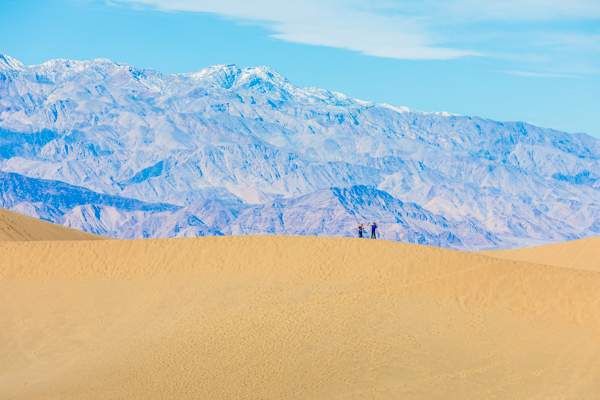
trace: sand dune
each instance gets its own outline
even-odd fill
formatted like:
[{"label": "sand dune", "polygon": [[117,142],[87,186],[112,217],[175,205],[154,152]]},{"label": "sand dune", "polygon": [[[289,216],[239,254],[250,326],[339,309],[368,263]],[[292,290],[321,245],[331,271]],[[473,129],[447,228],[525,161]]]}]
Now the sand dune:
[{"label": "sand dune", "polygon": [[598,399],[600,392],[600,273],[553,267],[429,247],[381,241],[340,238],[251,236],[156,240],[36,242],[0,242],[0,399],[478,399]]},{"label": "sand dune", "polygon": [[523,261],[560,267],[600,272],[600,237],[584,239],[554,244],[524,248],[507,250],[479,252],[482,254],[505,259]]},{"label": "sand dune", "polygon": [[54,240],[91,240],[108,239],[104,237],[65,227],[45,221],[34,218],[1,208],[0,209],[0,241],[31,241]]}]

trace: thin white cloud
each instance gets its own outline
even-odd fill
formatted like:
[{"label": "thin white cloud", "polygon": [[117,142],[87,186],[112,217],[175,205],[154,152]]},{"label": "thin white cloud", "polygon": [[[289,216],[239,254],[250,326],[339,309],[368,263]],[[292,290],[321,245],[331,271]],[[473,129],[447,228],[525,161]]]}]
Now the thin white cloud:
[{"label": "thin white cloud", "polygon": [[425,0],[418,2],[421,6],[421,12],[429,14],[444,15],[450,18],[462,21],[542,21],[587,19],[587,20],[600,18],[600,2],[596,0],[497,0],[490,1],[482,0],[456,0],[452,1],[442,0]]},{"label": "thin white cloud", "polygon": [[[554,57],[558,45],[568,46],[565,52],[576,48],[583,52],[598,51],[598,33],[562,31],[559,24],[600,19],[600,0],[482,0],[252,0],[107,0],[153,7],[162,10],[213,13],[229,19],[264,26],[273,32],[272,37],[290,42],[347,49],[367,55],[403,59],[452,59],[467,56],[491,56],[503,59],[529,59]],[[556,26],[530,27],[530,24],[551,25],[550,21],[560,22]]]},{"label": "thin white cloud", "polygon": [[526,72],[528,71],[500,71],[503,73],[521,77],[544,78],[563,78],[578,79],[582,78],[581,76],[564,74],[552,73]]},{"label": "thin white cloud", "polygon": [[560,50],[579,51],[586,51],[600,53],[600,34],[585,34],[569,32],[553,32],[555,33],[538,34],[535,43],[540,46],[547,46],[562,49]]},{"label": "thin white cloud", "polygon": [[270,0],[245,1],[241,0],[132,0],[122,0],[129,3],[141,3],[153,6],[165,11],[187,11],[213,13],[229,18],[260,24],[274,31],[273,37],[286,41],[304,44],[328,46],[356,51],[368,55],[404,59],[449,59],[478,54],[478,52],[460,49],[442,45],[443,40],[430,32],[419,17],[403,15],[397,12],[385,13],[386,8],[384,2],[377,0],[368,7],[357,1],[323,0],[288,1]]}]

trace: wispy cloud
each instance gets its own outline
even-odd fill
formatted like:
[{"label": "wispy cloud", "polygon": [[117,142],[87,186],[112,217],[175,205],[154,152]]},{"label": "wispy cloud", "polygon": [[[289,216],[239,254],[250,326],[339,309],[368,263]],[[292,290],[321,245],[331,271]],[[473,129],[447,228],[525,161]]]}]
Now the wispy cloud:
[{"label": "wispy cloud", "polygon": [[176,11],[189,11],[213,13],[229,18],[260,24],[272,30],[275,38],[291,42],[340,48],[356,51],[368,55],[404,59],[449,59],[478,54],[480,52],[444,45],[444,40],[429,30],[425,20],[418,16],[402,14],[395,4],[380,0],[375,1],[366,6],[362,1],[321,0],[287,1],[269,0],[246,1],[242,0],[223,0],[219,1],[205,0],[125,0],[122,2],[147,4],[163,10]]},{"label": "wispy cloud", "polygon": [[469,56],[493,57],[508,59],[547,59],[558,55],[549,49],[563,46],[562,51],[600,52],[598,31],[580,30],[578,21],[595,21],[600,19],[600,0],[503,0],[490,1],[472,0],[371,0],[367,2],[358,0],[219,0],[119,0],[123,3],[143,4],[161,10],[212,13],[235,20],[263,26],[272,31],[272,37],[290,42],[347,49],[367,55],[403,59],[433,59],[444,60]]},{"label": "wispy cloud", "polygon": [[584,19],[588,20],[600,18],[600,3],[596,0],[498,0],[491,1],[473,0],[425,0],[419,3],[423,14],[435,14],[461,21],[508,21],[512,22],[525,21],[532,21],[575,20]]},{"label": "wispy cloud", "polygon": [[576,75],[549,73],[531,72],[523,71],[500,71],[503,73],[522,77],[545,78],[562,78],[579,79],[583,77]]}]

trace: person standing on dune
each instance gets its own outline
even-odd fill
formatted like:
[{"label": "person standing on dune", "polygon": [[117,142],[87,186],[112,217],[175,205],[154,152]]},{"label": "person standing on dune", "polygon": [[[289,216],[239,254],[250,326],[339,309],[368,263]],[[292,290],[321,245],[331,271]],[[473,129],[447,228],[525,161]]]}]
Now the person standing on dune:
[{"label": "person standing on dune", "polygon": [[371,229],[371,238],[373,239],[377,239],[377,227],[378,227],[376,223],[374,222],[372,222]]},{"label": "person standing on dune", "polygon": [[363,225],[364,224],[360,223],[358,228],[358,232],[359,238],[363,238]]}]

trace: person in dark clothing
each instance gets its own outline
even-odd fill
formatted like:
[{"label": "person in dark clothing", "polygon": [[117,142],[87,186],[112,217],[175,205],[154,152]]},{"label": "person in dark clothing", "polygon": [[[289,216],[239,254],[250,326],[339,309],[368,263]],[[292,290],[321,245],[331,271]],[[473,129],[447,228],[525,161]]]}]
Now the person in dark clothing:
[{"label": "person in dark clothing", "polygon": [[376,239],[377,237],[377,224],[374,222],[372,222],[371,229],[371,237],[372,239]]},{"label": "person in dark clothing", "polygon": [[363,236],[363,224],[361,223],[358,228],[358,232],[359,238],[362,238]]}]

